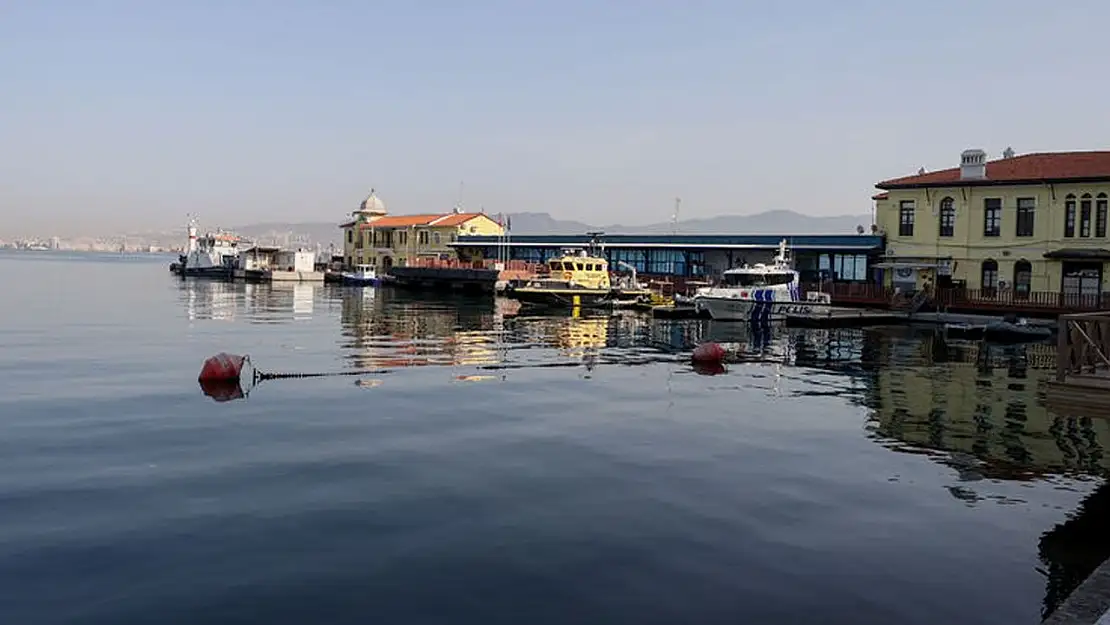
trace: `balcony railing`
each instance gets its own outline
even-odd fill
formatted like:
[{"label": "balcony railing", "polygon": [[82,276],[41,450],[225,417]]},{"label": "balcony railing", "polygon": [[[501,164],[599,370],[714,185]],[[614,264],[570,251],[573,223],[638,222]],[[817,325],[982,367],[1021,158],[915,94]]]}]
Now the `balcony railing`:
[{"label": "balcony railing", "polygon": [[939,308],[963,309],[968,308],[996,311],[1023,311],[1052,313],[1094,311],[1110,308],[1110,294],[1088,294],[1049,292],[1021,292],[1010,289],[939,289],[934,297]]},{"label": "balcony railing", "polygon": [[[1022,312],[1052,315],[1070,312],[1084,312],[1110,309],[1110,293],[1088,294],[1049,292],[1020,292],[1010,289],[934,289],[926,305],[940,310],[998,312]],[[913,304],[913,293],[897,293],[893,288],[873,283],[824,283],[804,285],[804,291],[821,291],[829,293],[834,305],[907,308]]]},{"label": "balcony railing", "polygon": [[486,269],[495,269],[500,265],[500,269],[504,271],[535,273],[543,266],[535,263],[529,263],[525,261],[515,260],[506,261],[499,263],[495,260],[484,260],[466,261],[453,258],[445,259],[426,257],[417,257],[408,259],[407,266],[412,267],[439,268]]}]

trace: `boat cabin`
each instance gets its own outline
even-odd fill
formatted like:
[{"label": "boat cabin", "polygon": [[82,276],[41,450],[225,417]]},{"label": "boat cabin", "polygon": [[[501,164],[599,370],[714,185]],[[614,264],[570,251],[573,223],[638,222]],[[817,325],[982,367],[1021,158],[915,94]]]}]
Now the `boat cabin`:
[{"label": "boat cabin", "polygon": [[752,266],[746,265],[742,267],[730,269],[722,273],[722,287],[761,288],[797,284],[799,273],[792,268],[785,240],[780,240],[778,255],[775,256],[773,264],[769,265],[758,263]]},{"label": "boat cabin", "polygon": [[792,270],[771,268],[758,264],[753,267],[738,268],[725,271],[722,275],[722,282],[724,286],[734,287],[757,288],[792,284],[798,280],[798,273]]},{"label": "boat cabin", "polygon": [[594,289],[610,289],[610,278],[608,264],[605,259],[589,256],[583,251],[576,255],[565,253],[559,257],[551,259],[546,264],[550,274],[550,279],[570,283],[577,286]]}]

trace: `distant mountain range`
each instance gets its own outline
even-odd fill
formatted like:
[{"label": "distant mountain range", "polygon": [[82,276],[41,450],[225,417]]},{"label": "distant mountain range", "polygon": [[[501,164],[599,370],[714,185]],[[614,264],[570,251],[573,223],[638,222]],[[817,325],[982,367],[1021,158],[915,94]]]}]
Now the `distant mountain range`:
[{"label": "distant mountain range", "polygon": [[[870,215],[810,216],[786,210],[777,210],[749,215],[725,215],[708,218],[682,220],[677,225],[677,232],[688,234],[854,234],[859,225],[869,230],[871,222]],[[508,214],[512,234],[579,234],[591,231],[602,231],[608,234],[670,234],[675,227],[670,221],[637,226],[628,226],[619,224],[597,225],[571,220],[556,219],[547,213],[522,212]],[[341,245],[341,235],[337,222],[270,222],[249,224],[234,228],[235,232],[259,243],[283,245],[299,244],[327,246],[331,244]],[[161,245],[179,246],[184,243],[182,232],[133,235]]]},{"label": "distant mountain range", "polygon": [[630,226],[618,224],[596,225],[575,221],[555,219],[547,213],[533,213],[527,212],[510,214],[512,232],[518,234],[558,234],[581,233],[598,230],[611,234],[666,234],[675,231],[688,234],[855,234],[858,225],[870,230],[871,220],[870,215],[851,215],[816,217],[785,210],[776,210],[750,215],[725,215],[708,218],[683,220],[677,223],[663,222],[637,226]]}]

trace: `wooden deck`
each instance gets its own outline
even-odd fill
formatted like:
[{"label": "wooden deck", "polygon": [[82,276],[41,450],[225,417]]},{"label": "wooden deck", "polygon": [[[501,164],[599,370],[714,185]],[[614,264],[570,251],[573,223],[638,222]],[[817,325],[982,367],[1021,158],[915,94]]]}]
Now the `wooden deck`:
[{"label": "wooden deck", "polygon": [[1056,375],[1046,389],[1046,405],[1055,412],[1069,416],[1110,418],[1110,311],[1060,315],[1059,322]]}]

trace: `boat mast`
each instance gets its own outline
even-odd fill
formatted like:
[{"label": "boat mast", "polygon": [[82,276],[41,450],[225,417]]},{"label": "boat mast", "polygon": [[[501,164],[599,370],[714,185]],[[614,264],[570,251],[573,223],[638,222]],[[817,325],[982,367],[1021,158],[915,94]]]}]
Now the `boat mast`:
[{"label": "boat mast", "polygon": [[604,250],[603,246],[600,242],[600,237],[605,233],[602,231],[593,231],[585,233],[589,236],[588,251],[588,255],[599,258],[604,258]]},{"label": "boat mast", "polygon": [[187,224],[187,243],[186,254],[190,253],[196,250],[197,246],[197,228],[195,215],[189,214],[189,220]]},{"label": "boat mast", "polygon": [[788,265],[788,259],[786,249],[786,239],[781,239],[778,247],[779,247],[778,255],[776,256],[775,260],[778,265],[784,266]]}]

